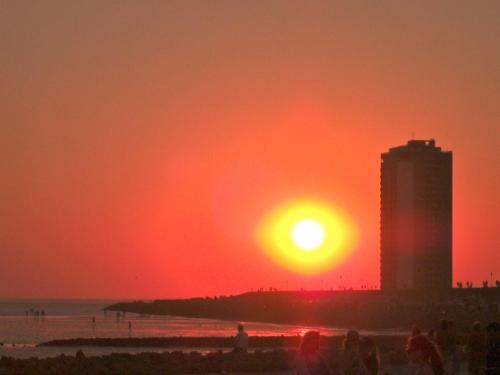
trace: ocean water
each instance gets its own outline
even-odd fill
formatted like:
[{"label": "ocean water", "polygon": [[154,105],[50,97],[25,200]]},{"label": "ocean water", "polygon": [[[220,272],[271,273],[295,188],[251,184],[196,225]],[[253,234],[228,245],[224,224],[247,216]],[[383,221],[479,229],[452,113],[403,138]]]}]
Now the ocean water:
[{"label": "ocean water", "polygon": [[[35,356],[40,357],[56,356],[62,353],[72,355],[80,348],[72,347],[37,347],[36,344],[56,339],[107,337],[154,337],[177,336],[233,336],[238,322],[207,319],[201,319],[164,316],[144,316],[127,313],[124,318],[118,319],[114,313],[104,313],[102,309],[117,301],[89,300],[0,300],[0,355],[24,358]],[[318,329],[324,335],[340,335],[345,333],[345,329],[326,327],[314,327],[248,322],[243,322],[249,335],[267,336],[272,335],[299,335],[310,329]],[[81,348],[86,355],[101,355],[113,352],[124,352],[133,353],[147,351],[165,351],[165,348],[109,348],[86,347]],[[401,334],[397,331],[364,331],[363,334]],[[26,315],[27,311],[42,311],[46,312],[44,317],[34,315],[33,313]],[[203,348],[204,352],[218,348]],[[185,348],[182,350],[193,350],[197,348]],[[132,327],[129,331],[129,321]]]}]

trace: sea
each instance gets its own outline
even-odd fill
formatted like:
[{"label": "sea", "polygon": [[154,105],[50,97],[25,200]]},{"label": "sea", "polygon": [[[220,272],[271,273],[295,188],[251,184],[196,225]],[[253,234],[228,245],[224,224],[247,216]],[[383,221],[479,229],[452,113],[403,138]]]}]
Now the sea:
[{"label": "sea", "polygon": [[[234,336],[238,322],[232,321],[165,316],[147,316],[129,313],[118,320],[114,312],[105,312],[103,308],[119,301],[105,300],[0,300],[0,356],[23,358],[36,357],[40,358],[53,357],[63,354],[72,355],[80,349],[88,356],[103,355],[114,353],[164,352],[166,348],[125,347],[39,347],[38,344],[56,339],[93,338],[164,337],[173,336]],[[318,327],[250,322],[242,322],[249,335],[269,336],[282,335],[300,335],[311,329],[319,330],[322,335],[332,336],[345,334],[345,329],[326,327]],[[397,330],[385,330],[383,331],[360,331],[361,334],[377,335],[379,334],[393,335],[403,334]],[[178,350],[189,351],[195,350],[206,352],[221,349],[219,348],[178,348]],[[168,348],[169,351],[177,348]]]}]

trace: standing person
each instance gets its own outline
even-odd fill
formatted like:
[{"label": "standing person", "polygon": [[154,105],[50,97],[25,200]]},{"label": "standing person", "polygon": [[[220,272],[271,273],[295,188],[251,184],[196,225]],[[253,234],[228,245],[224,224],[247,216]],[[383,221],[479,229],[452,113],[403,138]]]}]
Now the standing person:
[{"label": "standing person", "polygon": [[244,326],[240,323],[237,327],[238,332],[235,338],[234,347],[234,352],[246,353],[248,350],[248,335],[244,330]]},{"label": "standing person", "polygon": [[488,375],[500,375],[500,324],[497,322],[493,322],[488,325],[486,329],[487,333],[487,345],[486,364],[485,373]]},{"label": "standing person", "polygon": [[452,370],[451,375],[459,375],[460,373],[461,361],[461,357],[463,353],[462,348],[460,344],[460,341],[456,333],[455,328],[453,321],[448,321],[448,330],[451,337],[452,347],[452,358],[451,356],[452,364]]},{"label": "standing person", "polygon": [[487,345],[486,335],[482,332],[481,328],[481,324],[479,322],[475,322],[472,326],[472,332],[469,337],[468,342],[468,365],[469,375],[479,375],[483,374],[482,369],[485,363]]},{"label": "standing person", "polygon": [[444,364],[445,372],[448,375],[458,375],[455,373],[456,369],[456,365],[458,350],[458,345],[456,337],[453,330],[453,322],[443,319],[440,324],[440,328],[437,334],[437,343],[442,355]]},{"label": "standing person", "polygon": [[414,366],[414,375],[443,375],[444,371],[442,359],[435,345],[424,335],[418,335],[411,338],[408,343],[407,350],[408,355],[411,362]]},{"label": "standing person", "polygon": [[318,331],[307,331],[302,339],[297,357],[295,366],[297,375],[331,375],[332,373],[326,362],[319,352],[320,344],[320,336]]},{"label": "standing person", "polygon": [[379,369],[379,359],[378,350],[373,339],[369,337],[361,338],[361,343],[360,347],[361,355],[364,366],[367,370],[369,375],[378,375]]},{"label": "standing person", "polygon": [[361,342],[360,337],[358,332],[354,330],[349,330],[344,341],[343,345],[343,349],[341,355],[341,367],[343,375],[367,375],[368,371],[363,363],[363,359],[361,355],[361,350],[360,346]]}]

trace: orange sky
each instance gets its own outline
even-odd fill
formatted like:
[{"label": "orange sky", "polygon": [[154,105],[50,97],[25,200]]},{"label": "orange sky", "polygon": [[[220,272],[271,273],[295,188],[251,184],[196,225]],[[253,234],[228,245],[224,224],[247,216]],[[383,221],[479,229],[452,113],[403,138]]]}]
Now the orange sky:
[{"label": "orange sky", "polygon": [[[500,2],[485,1],[361,2],[356,1],[316,2],[290,1],[240,2],[218,1],[23,2],[1,2],[0,11],[0,297],[94,297],[141,298],[228,294],[264,287],[295,288],[337,287],[341,276],[345,286],[379,285],[379,173],[380,153],[411,138],[436,138],[438,145],[454,152],[454,279],[479,281],[500,270],[498,227],[500,220],[500,152]],[[342,208],[357,223],[360,239],[351,257],[334,269],[318,276],[303,276],[277,266],[256,246],[254,234],[257,222],[281,201],[312,195]]]}]

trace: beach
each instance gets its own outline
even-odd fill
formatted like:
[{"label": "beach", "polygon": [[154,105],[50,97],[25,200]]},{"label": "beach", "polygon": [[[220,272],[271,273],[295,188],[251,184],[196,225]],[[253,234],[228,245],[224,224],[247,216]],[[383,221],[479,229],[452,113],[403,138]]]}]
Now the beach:
[{"label": "beach", "polygon": [[[269,374],[283,375],[293,374],[293,362],[303,333],[310,329],[319,330],[321,334],[321,348],[333,367],[337,366],[339,353],[346,330],[342,328],[249,322],[244,323],[249,336],[249,355],[235,356],[231,354],[237,321],[160,316],[150,316],[128,313],[117,318],[115,314],[102,312],[108,301],[35,301],[13,302],[0,301],[0,374],[115,374],[166,374],[189,373],[205,374],[225,372],[235,374]],[[409,333],[402,330],[360,330],[361,335],[373,337],[379,349],[383,374],[405,375],[409,370],[405,347]],[[35,309],[45,309],[44,318],[25,314],[29,307]]]},{"label": "beach", "polygon": [[[19,358],[27,358],[35,356],[41,358],[57,356],[61,354],[74,355],[75,349],[71,347],[40,347],[39,344],[53,340],[76,339],[112,338],[183,337],[229,337],[235,334],[237,321],[166,316],[144,315],[128,313],[117,321],[115,314],[111,312],[105,313],[102,309],[114,302],[107,300],[0,300],[0,356]],[[297,336],[310,329],[318,329],[324,336],[339,336],[345,334],[345,329],[333,327],[244,322],[247,332],[252,336]],[[145,350],[157,352],[165,349],[155,346],[141,345],[137,347],[97,346],[80,347],[88,356],[107,355],[116,352],[137,354]],[[407,333],[399,330],[361,330],[362,335],[399,335]],[[208,350],[217,350],[220,346],[214,345],[201,348],[197,346],[178,348],[184,350],[200,350],[204,353]],[[31,309],[45,312],[45,317],[26,316],[26,312]],[[91,319],[95,317],[95,325]],[[132,329],[128,328],[129,321]]]},{"label": "beach", "polygon": [[[231,351],[219,351],[203,354],[197,351],[188,352],[176,351],[166,351],[159,353],[145,352],[137,354],[121,353],[115,353],[110,355],[86,357],[81,350],[77,350],[75,354],[70,356],[60,355],[56,357],[41,359],[36,358],[18,359],[4,357],[0,358],[0,375],[7,375],[14,374],[19,375],[42,374],[60,375],[107,374],[141,374],[145,375],[170,374],[219,374],[223,373],[240,374],[270,374],[283,375],[294,374],[294,364],[297,353],[296,349],[275,349],[265,351],[257,350],[247,353],[235,353]],[[382,349],[381,358],[380,374],[387,375],[405,375],[411,373],[411,368],[405,356],[397,355],[398,350],[394,351]],[[323,355],[336,374],[339,367],[339,351],[331,348],[323,348]],[[459,374],[465,374],[465,363],[462,363],[462,370]]]}]

